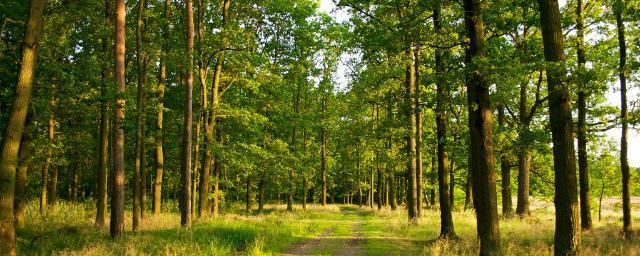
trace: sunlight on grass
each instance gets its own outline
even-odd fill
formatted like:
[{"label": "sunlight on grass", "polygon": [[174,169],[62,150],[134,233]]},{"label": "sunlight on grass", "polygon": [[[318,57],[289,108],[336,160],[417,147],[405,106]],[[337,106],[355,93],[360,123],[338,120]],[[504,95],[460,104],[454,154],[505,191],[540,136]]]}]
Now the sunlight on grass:
[{"label": "sunlight on grass", "polygon": [[[142,231],[135,234],[131,232],[130,212],[126,212],[126,227],[129,231],[122,237],[114,240],[109,237],[108,230],[98,230],[93,225],[95,214],[93,202],[78,204],[59,203],[48,210],[46,216],[40,216],[37,202],[31,202],[26,209],[27,227],[17,231],[20,255],[253,255],[278,255],[292,246],[316,237],[328,229],[333,228],[318,248],[313,248],[309,252],[315,255],[339,254],[342,249],[353,247],[355,241],[361,241],[362,253],[369,255],[477,255],[479,247],[476,237],[475,213],[471,211],[457,211],[453,213],[455,230],[460,239],[452,241],[438,240],[439,228],[439,211],[425,209],[417,225],[408,225],[405,210],[392,211],[388,209],[377,210],[366,207],[332,205],[324,207],[317,205],[308,205],[306,211],[296,206],[292,212],[287,212],[285,205],[267,205],[263,214],[252,213],[246,214],[241,205],[230,206],[228,213],[218,218],[208,217],[195,219],[193,227],[187,231],[179,226],[180,218],[174,205],[168,203],[167,212],[157,215],[147,214]],[[532,217],[524,218],[500,219],[502,245],[505,255],[553,255],[554,214],[548,207],[533,208]],[[620,234],[621,214],[615,209],[604,209],[602,221],[597,221],[597,215],[594,216],[594,230],[582,234],[582,251],[584,255],[640,255],[640,243],[623,239]],[[636,217],[632,222],[639,223],[640,219]],[[633,216],[640,216],[635,208]]]}]

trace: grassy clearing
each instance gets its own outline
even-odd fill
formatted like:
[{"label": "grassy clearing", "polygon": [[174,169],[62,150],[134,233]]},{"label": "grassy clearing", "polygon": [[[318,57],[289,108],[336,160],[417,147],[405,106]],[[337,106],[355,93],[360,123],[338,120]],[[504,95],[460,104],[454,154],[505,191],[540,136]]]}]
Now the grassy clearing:
[{"label": "grassy clearing", "polygon": [[[439,211],[425,210],[417,225],[407,225],[405,212],[386,210],[379,211],[355,206],[326,206],[309,205],[306,211],[297,208],[289,214],[283,206],[268,205],[264,214],[244,214],[241,206],[233,207],[223,217],[196,219],[191,230],[185,230],[179,226],[179,215],[172,204],[168,212],[157,216],[148,215],[141,232],[134,234],[130,232],[118,239],[109,239],[108,230],[99,230],[93,227],[95,212],[92,203],[71,205],[63,203],[50,210],[47,216],[41,217],[38,212],[36,203],[31,203],[27,209],[27,227],[18,231],[19,253],[23,255],[278,255],[292,246],[317,236],[330,228],[334,229],[317,247],[309,249],[309,254],[320,255],[339,255],[346,249],[357,249],[355,254],[378,255],[477,255],[478,249],[475,225],[475,214],[471,211],[459,211],[454,213],[455,231],[461,239],[449,242],[436,240],[439,233]],[[533,210],[533,218],[501,220],[500,225],[503,247],[506,255],[552,255],[554,222],[552,207],[541,207]],[[623,239],[620,234],[621,218],[620,213],[614,209],[606,209],[603,213],[603,221],[597,221],[597,215],[594,216],[594,230],[582,234],[583,251],[584,255],[640,255],[640,243]],[[640,223],[639,210],[634,208],[634,223]],[[130,218],[125,225],[130,229]]]},{"label": "grassy clearing", "polygon": [[[439,234],[439,212],[434,210],[425,210],[417,225],[407,225],[406,213],[399,211],[383,210],[379,212],[374,211],[366,223],[366,233],[368,238],[367,255],[478,255],[479,245],[476,238],[476,228],[475,213],[471,211],[459,211],[453,213],[455,230],[460,239],[453,241],[441,241],[436,239]],[[552,208],[548,205],[533,210],[532,217],[524,218],[501,219],[500,224],[502,247],[506,255],[553,255],[554,215]],[[583,255],[640,255],[640,243],[636,240],[630,241],[621,237],[621,213],[609,209],[604,211],[602,221],[597,221],[597,215],[594,215],[594,227],[592,231],[582,233],[582,249]],[[634,209],[632,223],[640,223],[639,210]]]}]

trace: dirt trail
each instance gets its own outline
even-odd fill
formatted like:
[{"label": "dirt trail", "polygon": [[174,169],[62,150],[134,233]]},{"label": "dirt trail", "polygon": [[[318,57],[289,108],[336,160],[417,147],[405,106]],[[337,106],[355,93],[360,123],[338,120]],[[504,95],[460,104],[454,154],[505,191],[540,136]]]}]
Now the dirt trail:
[{"label": "dirt trail", "polygon": [[357,221],[351,225],[351,236],[347,244],[344,248],[337,250],[333,255],[353,256],[358,255],[365,255],[365,247],[366,241],[363,235],[362,231],[363,221]]},{"label": "dirt trail", "polygon": [[316,237],[303,242],[294,244],[288,251],[281,255],[289,256],[298,255],[324,255],[351,256],[366,255],[365,244],[366,246],[366,239],[363,232],[363,228],[365,221],[361,218],[364,216],[362,212],[355,210],[348,210],[342,209],[345,214],[360,216],[358,220],[353,220],[348,222],[336,223],[336,225],[348,225],[348,234],[334,235],[334,231],[338,228],[334,227],[326,229],[323,233]]},{"label": "dirt trail", "polygon": [[323,243],[327,237],[331,235],[337,228],[333,227],[327,229],[321,234],[319,236],[309,240],[294,244],[288,251],[283,254],[283,256],[304,255],[308,255],[317,249],[325,247]]}]

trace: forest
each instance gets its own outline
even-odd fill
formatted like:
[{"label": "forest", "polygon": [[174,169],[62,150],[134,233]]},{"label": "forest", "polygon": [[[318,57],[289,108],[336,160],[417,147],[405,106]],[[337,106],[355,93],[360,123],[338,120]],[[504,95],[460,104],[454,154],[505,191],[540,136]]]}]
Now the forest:
[{"label": "forest", "polygon": [[631,224],[640,222],[640,88],[640,0],[55,0],[0,0],[0,255],[612,255],[640,255],[639,230]]}]

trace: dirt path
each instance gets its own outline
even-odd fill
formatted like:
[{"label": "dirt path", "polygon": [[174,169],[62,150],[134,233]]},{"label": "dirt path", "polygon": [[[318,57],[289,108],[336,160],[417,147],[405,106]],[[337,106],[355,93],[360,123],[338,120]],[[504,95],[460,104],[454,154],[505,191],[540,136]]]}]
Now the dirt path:
[{"label": "dirt path", "polygon": [[363,221],[357,221],[352,224],[351,229],[351,236],[348,241],[346,247],[342,248],[342,250],[338,250],[334,255],[352,256],[359,255],[365,255],[365,247],[366,241],[363,235],[362,231]]},{"label": "dirt path", "polygon": [[304,255],[308,255],[314,251],[318,249],[323,248],[326,238],[332,234],[337,228],[333,227],[327,229],[321,234],[319,236],[309,240],[294,244],[288,251],[283,254],[283,256]]},{"label": "dirt path", "polygon": [[[343,209],[343,212],[348,215],[358,216],[356,220],[342,221],[336,221],[336,226],[326,229],[323,233],[316,237],[303,242],[292,245],[290,249],[286,251],[283,255],[287,256],[298,255],[326,255],[351,256],[366,255],[365,244],[366,246],[366,239],[364,235],[363,228],[365,222],[363,213],[357,210],[347,209]],[[339,227],[341,232],[335,232]]]}]

